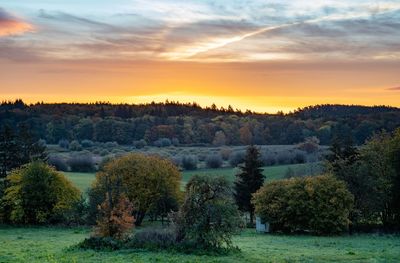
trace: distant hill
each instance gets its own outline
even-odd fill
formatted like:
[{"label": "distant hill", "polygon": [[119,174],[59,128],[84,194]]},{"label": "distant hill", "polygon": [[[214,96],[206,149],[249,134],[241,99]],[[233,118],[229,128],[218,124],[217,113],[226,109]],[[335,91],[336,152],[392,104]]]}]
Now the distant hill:
[{"label": "distant hill", "polygon": [[214,106],[203,108],[195,103],[184,103],[170,102],[133,105],[125,104],[112,104],[103,102],[88,104],[69,104],[65,103],[53,104],[39,103],[27,106],[21,99],[14,102],[4,102],[0,104],[0,127],[7,125],[17,129],[22,124],[28,125],[35,134],[48,143],[55,144],[61,140],[76,141],[90,140],[96,142],[116,142],[120,144],[134,144],[143,145],[147,144],[165,146],[172,144],[177,145],[216,145],[279,144],[293,144],[298,143],[311,136],[319,138],[321,144],[330,144],[331,140],[335,135],[352,137],[355,143],[361,144],[374,133],[383,130],[390,132],[400,127],[400,108],[377,106],[373,107],[350,105],[319,105],[302,108],[288,114],[262,114],[249,111],[243,112],[232,107],[220,108]]},{"label": "distant hill", "polygon": [[312,118],[332,118],[347,117],[359,115],[378,114],[382,113],[395,112],[399,112],[400,108],[393,107],[387,106],[368,106],[352,105],[330,104],[320,105],[310,106],[296,110],[293,114],[294,116],[299,117],[303,119]]}]

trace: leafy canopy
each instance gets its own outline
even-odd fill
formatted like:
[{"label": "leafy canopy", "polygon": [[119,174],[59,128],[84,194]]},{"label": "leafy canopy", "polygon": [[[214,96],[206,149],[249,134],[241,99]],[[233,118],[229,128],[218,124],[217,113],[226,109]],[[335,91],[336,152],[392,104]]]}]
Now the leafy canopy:
[{"label": "leafy canopy", "polygon": [[56,222],[61,219],[64,214],[72,208],[73,204],[79,200],[80,196],[80,192],[71,182],[66,179],[64,175],[58,172],[51,167],[44,163],[39,161],[35,161],[12,171],[6,178],[8,187],[5,189],[5,193],[3,198],[6,216],[13,223],[18,223],[35,224]]},{"label": "leafy canopy", "polygon": [[97,173],[95,181],[90,194],[90,201],[95,208],[103,202],[108,193],[113,200],[118,200],[121,195],[125,195],[133,204],[135,209],[135,213],[136,225],[140,225],[146,213],[157,208],[171,208],[165,202],[177,202],[180,197],[180,186],[181,174],[175,165],[169,161],[156,156],[149,156],[142,154],[133,153],[116,159],[111,160],[104,165],[101,171]]},{"label": "leafy canopy", "polygon": [[241,222],[238,210],[233,198],[232,190],[228,181],[222,177],[215,177],[194,175],[190,180],[186,186],[186,194],[183,205],[173,219],[177,234],[177,240],[205,248],[221,248],[224,246],[231,247],[232,244],[231,239],[233,234],[237,232]]},{"label": "leafy canopy", "polygon": [[337,234],[347,229],[349,222],[349,214],[353,205],[353,195],[348,191],[344,182],[337,179],[330,175],[323,175],[314,177],[296,178],[276,181],[265,185],[254,195],[253,201],[256,213],[264,220],[270,223],[272,231],[294,232],[299,231],[310,231],[319,234]]}]

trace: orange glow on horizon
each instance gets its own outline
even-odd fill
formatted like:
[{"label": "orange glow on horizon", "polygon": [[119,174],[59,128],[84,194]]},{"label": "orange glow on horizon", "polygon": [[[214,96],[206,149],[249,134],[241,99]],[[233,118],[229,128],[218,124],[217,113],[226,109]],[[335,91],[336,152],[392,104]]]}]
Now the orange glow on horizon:
[{"label": "orange glow on horizon", "polygon": [[227,108],[230,104],[234,109],[238,109],[243,111],[250,110],[260,113],[276,113],[280,111],[287,113],[296,109],[312,105],[321,104],[352,104],[369,106],[384,105],[388,105],[400,107],[396,97],[390,96],[386,98],[389,103],[379,103],[376,99],[372,98],[367,100],[354,98],[336,98],[334,97],[321,99],[317,97],[270,97],[266,96],[244,97],[213,96],[197,95],[167,94],[162,94],[143,96],[81,96],[77,97],[72,95],[68,95],[62,96],[38,94],[38,95],[23,94],[17,95],[18,94],[10,95],[1,100],[14,100],[18,98],[22,98],[26,104],[34,104],[38,102],[51,103],[87,103],[102,102],[136,104],[142,104],[154,102],[158,102],[173,101],[183,103],[190,103],[195,102],[204,107],[210,106],[214,103],[219,107]]},{"label": "orange glow on horizon", "polygon": [[386,105],[400,107],[400,91],[389,88],[398,86],[397,67],[390,64],[379,68],[362,65],[313,65],[289,66],[280,64],[224,63],[210,63],[142,61],[125,63],[118,62],[62,61],[58,62],[9,64],[0,71],[0,79],[2,80],[0,100],[13,100],[20,97],[28,103],[45,102],[86,102],[107,101],[113,103],[143,103],[171,101],[188,102],[196,102],[203,106],[209,106],[214,103],[220,107],[231,106],[238,109],[274,113],[278,111],[288,112],[298,108],[311,105],[328,103],[335,104]]}]

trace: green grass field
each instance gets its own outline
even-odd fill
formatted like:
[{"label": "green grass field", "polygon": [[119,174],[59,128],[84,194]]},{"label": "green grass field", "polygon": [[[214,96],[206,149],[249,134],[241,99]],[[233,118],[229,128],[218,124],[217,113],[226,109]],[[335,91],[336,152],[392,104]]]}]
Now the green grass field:
[{"label": "green grass field", "polygon": [[162,251],[126,250],[111,252],[98,252],[90,250],[82,250],[71,247],[79,242],[89,235],[89,229],[83,228],[57,228],[33,227],[15,228],[0,226],[0,262],[94,262],[98,263],[103,262],[209,262],[345,262],[400,262],[400,238],[395,236],[363,235],[335,237],[293,236],[286,236],[258,234],[251,230],[246,230],[234,238],[234,245],[238,246],[241,251],[221,256],[199,255],[192,255]]},{"label": "green grass field", "polygon": [[[222,176],[233,182],[235,178],[235,174],[238,172],[237,168],[222,168],[218,169],[200,169],[192,171],[186,171],[182,172],[182,186],[184,186],[193,175],[198,174],[202,175],[205,174],[215,176]],[[264,167],[264,175],[266,176],[266,180],[270,181],[284,178],[288,168],[291,167],[294,171],[307,169],[308,164],[296,164],[292,165],[286,165],[272,166]],[[81,173],[65,172],[64,174],[83,192],[88,189],[95,178],[95,173]]]}]

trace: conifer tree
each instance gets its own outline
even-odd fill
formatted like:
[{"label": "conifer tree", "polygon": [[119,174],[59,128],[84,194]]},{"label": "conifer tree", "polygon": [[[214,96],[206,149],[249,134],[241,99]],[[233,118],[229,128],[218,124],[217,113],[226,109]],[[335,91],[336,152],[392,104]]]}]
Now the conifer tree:
[{"label": "conifer tree", "polygon": [[5,125],[0,133],[0,177],[7,177],[7,172],[14,168],[18,167],[18,156],[19,152],[17,143],[17,139],[15,134],[11,127]]},{"label": "conifer tree", "polygon": [[36,160],[46,160],[47,156],[45,151],[46,149],[45,145],[42,145],[32,134],[29,129],[30,129],[28,125],[23,124],[19,126],[19,130],[17,138],[17,143],[19,150],[19,159],[20,165]]},{"label": "conifer tree", "polygon": [[261,168],[263,165],[260,159],[260,153],[256,146],[252,145],[247,148],[246,154],[243,165],[239,166],[241,172],[236,175],[235,190],[235,196],[236,202],[240,210],[244,212],[248,212],[250,215],[250,223],[253,223],[254,213],[254,207],[251,201],[253,192],[254,193],[263,185],[264,181],[263,169]]},{"label": "conifer tree", "polygon": [[17,167],[35,160],[46,160],[46,152],[45,154],[46,147],[36,140],[29,130],[29,127],[26,125],[20,125],[18,134],[11,127],[6,125],[0,133],[0,177],[6,177],[8,172]]}]

